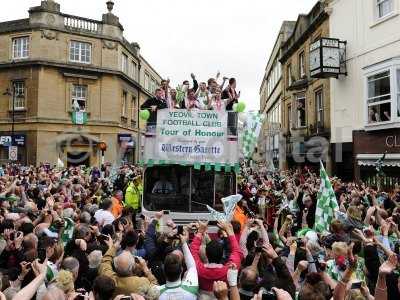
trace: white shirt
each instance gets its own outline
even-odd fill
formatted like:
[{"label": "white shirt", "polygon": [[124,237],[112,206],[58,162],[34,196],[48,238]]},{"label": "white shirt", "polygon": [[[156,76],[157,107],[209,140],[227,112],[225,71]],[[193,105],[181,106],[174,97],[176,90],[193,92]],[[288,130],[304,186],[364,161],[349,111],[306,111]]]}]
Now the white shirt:
[{"label": "white shirt", "polygon": [[226,110],[226,104],[225,100],[223,100],[221,99],[220,105],[217,105],[216,100],[215,102],[213,98],[211,106],[214,111],[225,112]]},{"label": "white shirt", "polygon": [[101,209],[95,212],[94,217],[95,218],[99,225],[104,226],[110,224],[112,224],[115,219],[115,218],[112,213],[106,210]]},{"label": "white shirt", "polygon": [[168,282],[164,285],[160,287],[160,293],[159,300],[194,300],[198,299],[198,276],[195,262],[187,244],[186,243],[182,245],[182,249],[184,256],[185,263],[187,268],[187,272],[183,280],[179,280],[176,282]]}]

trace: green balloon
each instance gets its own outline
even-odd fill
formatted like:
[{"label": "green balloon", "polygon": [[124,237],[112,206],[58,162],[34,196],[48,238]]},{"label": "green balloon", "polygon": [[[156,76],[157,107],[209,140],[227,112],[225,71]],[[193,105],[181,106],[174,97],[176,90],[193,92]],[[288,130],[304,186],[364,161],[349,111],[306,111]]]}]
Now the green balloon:
[{"label": "green balloon", "polygon": [[150,115],[150,114],[149,110],[141,110],[139,114],[140,118],[143,120],[147,121],[149,119]]},{"label": "green balloon", "polygon": [[234,105],[233,103],[233,110],[234,112],[238,112],[237,107],[238,106],[236,102]]},{"label": "green balloon", "polygon": [[241,102],[237,103],[237,112],[238,112],[240,113],[245,111],[246,105],[244,102]]}]

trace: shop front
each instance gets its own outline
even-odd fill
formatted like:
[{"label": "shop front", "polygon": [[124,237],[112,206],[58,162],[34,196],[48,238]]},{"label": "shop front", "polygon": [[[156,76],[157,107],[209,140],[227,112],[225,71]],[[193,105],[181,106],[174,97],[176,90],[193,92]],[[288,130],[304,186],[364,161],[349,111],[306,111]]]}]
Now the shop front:
[{"label": "shop front", "polygon": [[[383,130],[367,132],[365,131],[353,131],[354,168],[354,175],[356,180],[360,180],[371,186],[378,186],[378,181],[382,188],[386,190],[391,190],[396,184],[400,184],[400,129],[391,129],[389,130]],[[379,178],[377,174],[377,165],[378,161],[383,159],[382,166],[383,175]]]}]

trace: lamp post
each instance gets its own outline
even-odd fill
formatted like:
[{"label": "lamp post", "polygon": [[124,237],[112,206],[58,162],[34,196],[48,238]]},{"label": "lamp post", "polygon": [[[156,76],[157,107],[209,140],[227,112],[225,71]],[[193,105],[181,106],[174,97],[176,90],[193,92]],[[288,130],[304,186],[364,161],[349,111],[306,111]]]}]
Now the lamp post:
[{"label": "lamp post", "polygon": [[104,142],[100,142],[98,145],[98,147],[101,151],[101,166],[105,165],[104,164],[104,153],[107,149],[107,144]]},{"label": "lamp post", "polygon": [[24,95],[19,94],[16,93],[16,89],[14,85],[13,84],[13,89],[11,93],[9,88],[5,89],[7,90],[3,93],[3,95],[12,97],[12,109],[11,113],[12,113],[11,132],[11,146],[15,145],[14,144],[15,126],[15,99],[18,98],[24,98]]}]

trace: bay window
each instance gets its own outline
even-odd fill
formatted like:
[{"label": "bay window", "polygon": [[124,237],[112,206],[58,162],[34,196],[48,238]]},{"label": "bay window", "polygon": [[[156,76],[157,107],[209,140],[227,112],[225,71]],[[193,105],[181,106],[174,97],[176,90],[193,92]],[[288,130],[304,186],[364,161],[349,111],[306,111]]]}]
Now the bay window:
[{"label": "bay window", "polygon": [[393,59],[366,68],[367,72],[365,75],[366,81],[365,97],[366,101],[365,120],[366,128],[373,130],[374,129],[380,129],[391,128],[395,122],[397,128],[400,121],[400,59]]},{"label": "bay window", "polygon": [[397,104],[396,102],[397,110],[397,115],[400,119],[400,67],[397,71]]},{"label": "bay window", "polygon": [[368,110],[368,124],[380,122],[391,121],[391,103],[390,70],[387,70],[368,77],[368,96],[367,100]]}]

